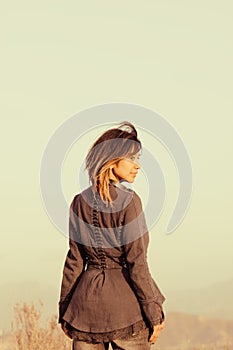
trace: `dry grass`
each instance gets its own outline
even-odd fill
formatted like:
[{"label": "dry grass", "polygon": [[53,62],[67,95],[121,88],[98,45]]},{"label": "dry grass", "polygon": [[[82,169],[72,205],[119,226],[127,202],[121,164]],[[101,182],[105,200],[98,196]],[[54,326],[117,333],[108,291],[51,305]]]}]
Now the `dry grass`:
[{"label": "dry grass", "polygon": [[67,337],[64,334],[60,327],[57,323],[57,316],[55,315],[51,317],[49,321],[48,321],[42,325],[42,319],[43,303],[39,301],[39,306],[36,307],[34,303],[17,303],[14,308],[14,319],[12,323],[12,333],[15,341],[14,350],[56,350],[60,349],[65,350],[71,350],[71,340]]},{"label": "dry grass", "polygon": [[[57,315],[53,315],[47,322],[42,322],[43,308],[43,303],[41,301],[37,307],[34,303],[17,303],[14,308],[14,319],[12,323],[12,337],[10,341],[4,344],[0,340],[0,350],[57,350],[59,349],[64,350],[71,350],[72,346],[72,342],[63,332],[57,322]],[[206,344],[196,345],[191,343],[178,346],[166,346],[158,343],[151,347],[158,350],[233,350],[233,344],[225,342],[220,344]]]}]

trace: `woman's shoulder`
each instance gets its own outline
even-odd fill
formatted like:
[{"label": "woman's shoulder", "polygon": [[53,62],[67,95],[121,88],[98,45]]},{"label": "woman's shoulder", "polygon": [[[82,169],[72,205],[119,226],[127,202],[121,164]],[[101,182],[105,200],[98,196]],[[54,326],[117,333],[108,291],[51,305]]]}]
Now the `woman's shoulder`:
[{"label": "woman's shoulder", "polygon": [[[141,211],[142,209],[142,204],[141,199],[139,195],[134,189],[130,188],[119,182],[117,183],[111,183],[117,191],[117,197],[115,202],[114,203],[115,207],[119,209],[120,208],[126,210],[137,210]],[[89,187],[85,189],[78,193],[74,194],[70,206],[75,209],[80,205],[84,206],[87,205],[92,206],[93,196],[93,188],[94,187],[90,186]]]},{"label": "woman's shoulder", "polygon": [[125,203],[124,207],[126,211],[132,210],[141,211],[142,209],[142,203],[141,199],[139,195],[134,189],[130,188],[129,188],[121,183],[117,183],[116,186],[118,188],[122,195],[122,199],[123,197],[125,199]]},{"label": "woman's shoulder", "polygon": [[70,207],[74,208],[78,208],[77,207],[80,202],[85,203],[91,203],[92,195],[91,186],[85,189],[80,192],[74,194],[72,198],[70,203]]}]

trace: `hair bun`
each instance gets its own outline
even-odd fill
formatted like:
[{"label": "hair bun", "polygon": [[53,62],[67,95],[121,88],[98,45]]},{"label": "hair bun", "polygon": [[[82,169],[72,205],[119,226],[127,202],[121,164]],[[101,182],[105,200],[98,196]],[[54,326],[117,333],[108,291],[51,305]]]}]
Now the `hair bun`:
[{"label": "hair bun", "polygon": [[121,128],[125,129],[123,130],[130,133],[137,137],[137,132],[133,124],[127,121],[125,121],[121,123],[119,127],[119,129],[123,129]]}]

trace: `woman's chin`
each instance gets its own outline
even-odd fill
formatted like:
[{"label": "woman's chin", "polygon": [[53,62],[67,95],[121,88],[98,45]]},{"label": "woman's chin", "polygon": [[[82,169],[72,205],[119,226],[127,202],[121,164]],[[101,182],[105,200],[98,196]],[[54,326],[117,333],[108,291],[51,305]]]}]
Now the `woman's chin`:
[{"label": "woman's chin", "polygon": [[130,183],[133,183],[135,179],[133,178],[129,178],[131,179],[124,180]]}]

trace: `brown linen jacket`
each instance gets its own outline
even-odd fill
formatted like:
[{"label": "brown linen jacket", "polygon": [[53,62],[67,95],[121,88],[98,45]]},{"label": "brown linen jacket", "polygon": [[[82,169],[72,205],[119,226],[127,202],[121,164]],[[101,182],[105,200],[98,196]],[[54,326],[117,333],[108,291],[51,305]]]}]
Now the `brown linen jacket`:
[{"label": "brown linen jacket", "polygon": [[98,192],[94,192],[91,186],[75,196],[70,204],[69,229],[69,249],[64,265],[59,304],[59,317],[58,322],[66,321],[76,329],[86,332],[101,333],[123,328],[143,320],[150,326],[160,323],[165,319],[162,304],[166,299],[151,276],[147,261],[147,252],[149,237],[141,202],[140,198],[135,191],[129,189],[121,184],[110,181],[109,186],[110,193],[113,199],[113,208],[106,206],[99,196]]}]

